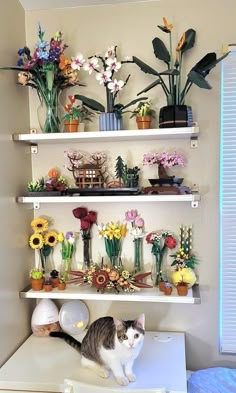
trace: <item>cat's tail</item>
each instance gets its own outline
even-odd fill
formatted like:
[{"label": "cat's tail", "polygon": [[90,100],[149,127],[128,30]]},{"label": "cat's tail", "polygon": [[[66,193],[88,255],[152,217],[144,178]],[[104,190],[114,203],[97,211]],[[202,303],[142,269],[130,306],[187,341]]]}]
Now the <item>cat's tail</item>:
[{"label": "cat's tail", "polygon": [[81,351],[81,343],[75,339],[70,335],[64,332],[57,331],[53,331],[48,334],[52,337],[57,337],[62,339],[71,346],[79,352]]}]

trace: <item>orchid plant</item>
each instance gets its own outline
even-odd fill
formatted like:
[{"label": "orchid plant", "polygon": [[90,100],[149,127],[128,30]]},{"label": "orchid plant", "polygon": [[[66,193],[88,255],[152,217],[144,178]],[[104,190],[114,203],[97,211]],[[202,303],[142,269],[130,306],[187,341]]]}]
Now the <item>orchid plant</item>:
[{"label": "orchid plant", "polygon": [[158,25],[158,28],[163,32],[167,34],[169,39],[169,51],[164,42],[159,37],[155,37],[152,41],[153,49],[156,58],[164,62],[167,67],[167,69],[161,72],[154,69],[135,56],[133,56],[133,62],[144,72],[155,76],[156,80],[149,85],[138,94],[138,95],[148,91],[159,85],[161,86],[166,97],[167,105],[180,105],[185,103],[185,98],[193,84],[204,89],[211,89],[210,85],[206,79],[206,77],[213,68],[229,54],[229,52],[218,58],[218,60],[215,52],[208,53],[196,64],[191,69],[187,76],[186,82],[183,84],[182,65],[183,57],[184,53],[193,47],[195,43],[196,31],[191,28],[183,33],[178,42],[174,51],[173,52],[172,33],[173,25],[163,18],[163,25]]},{"label": "orchid plant", "polygon": [[120,103],[116,103],[117,96],[121,90],[125,87],[129,80],[131,75],[129,74],[125,80],[118,79],[117,73],[122,67],[123,63],[132,63],[132,60],[129,59],[121,61],[118,61],[117,56],[117,46],[110,46],[107,50],[103,56],[98,55],[94,55],[88,58],[88,59],[83,65],[83,69],[90,74],[95,73],[96,75],[96,79],[99,83],[99,84],[104,86],[106,91],[106,99],[107,103],[106,108],[101,104],[94,100],[88,98],[81,95],[75,95],[75,97],[83,102],[83,104],[87,106],[91,109],[95,110],[99,112],[108,112],[116,114],[117,118],[121,118],[122,113],[124,113],[124,110],[142,100],[148,99],[147,97],[143,97],[135,99],[128,103],[124,105]]}]

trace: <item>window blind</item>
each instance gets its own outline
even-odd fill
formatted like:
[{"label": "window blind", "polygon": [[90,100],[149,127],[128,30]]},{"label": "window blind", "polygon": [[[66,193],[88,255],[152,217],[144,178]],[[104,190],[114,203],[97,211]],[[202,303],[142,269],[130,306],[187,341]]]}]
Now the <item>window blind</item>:
[{"label": "window blind", "polygon": [[236,45],[228,47],[231,52],[224,60],[221,65],[221,119],[220,142],[220,197],[219,201],[220,219],[220,351],[223,353],[236,353]]}]

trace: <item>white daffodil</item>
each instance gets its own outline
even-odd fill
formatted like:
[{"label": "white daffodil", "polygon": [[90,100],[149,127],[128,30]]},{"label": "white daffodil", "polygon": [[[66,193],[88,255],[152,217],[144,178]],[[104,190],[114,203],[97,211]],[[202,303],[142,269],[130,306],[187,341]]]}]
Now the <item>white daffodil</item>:
[{"label": "white daffodil", "polygon": [[108,48],[106,53],[105,54],[105,58],[114,57],[115,55],[115,46],[112,46]]},{"label": "white daffodil", "polygon": [[117,61],[117,60],[116,56],[115,58],[110,58],[106,59],[107,70],[113,71],[117,72],[121,67],[121,63]]},{"label": "white daffodil", "polygon": [[101,73],[97,73],[96,75],[96,79],[98,80],[100,84],[106,83],[112,80],[111,79],[112,74],[110,70],[106,70],[108,71],[102,71]]},{"label": "white daffodil", "polygon": [[85,63],[85,59],[83,58],[83,54],[79,53],[78,53],[76,57],[72,57],[71,68],[74,70],[80,70],[80,69],[83,65]]},{"label": "white daffodil", "polygon": [[118,82],[115,78],[114,81],[108,83],[108,89],[112,91],[110,92],[115,92],[119,91],[123,88],[124,84],[124,81],[120,80]]},{"label": "white daffodil", "polygon": [[89,61],[85,63],[83,67],[85,71],[88,71],[91,75],[93,71],[99,68],[98,59],[96,57],[92,57],[92,58],[88,60]]},{"label": "white daffodil", "polygon": [[107,235],[106,237],[104,233],[105,232],[106,226],[104,225],[98,225],[98,237],[100,238],[105,237],[106,239]]}]

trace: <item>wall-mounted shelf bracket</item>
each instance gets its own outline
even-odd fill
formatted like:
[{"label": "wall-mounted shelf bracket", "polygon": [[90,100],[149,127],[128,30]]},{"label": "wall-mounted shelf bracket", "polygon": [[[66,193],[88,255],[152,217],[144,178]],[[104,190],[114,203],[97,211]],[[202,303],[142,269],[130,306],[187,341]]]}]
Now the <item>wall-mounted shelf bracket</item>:
[{"label": "wall-mounted shelf bracket", "polygon": [[198,208],[198,201],[192,201],[191,203],[191,207],[194,208]]},{"label": "wall-mounted shelf bracket", "polygon": [[40,209],[40,203],[36,202],[33,203],[33,208],[36,210]]},{"label": "wall-mounted shelf bracket", "polygon": [[198,136],[191,136],[190,143],[191,148],[192,148],[194,149],[198,147]]},{"label": "wall-mounted shelf bracket", "polygon": [[36,144],[32,144],[31,147],[31,154],[37,154],[38,152],[38,145]]}]

